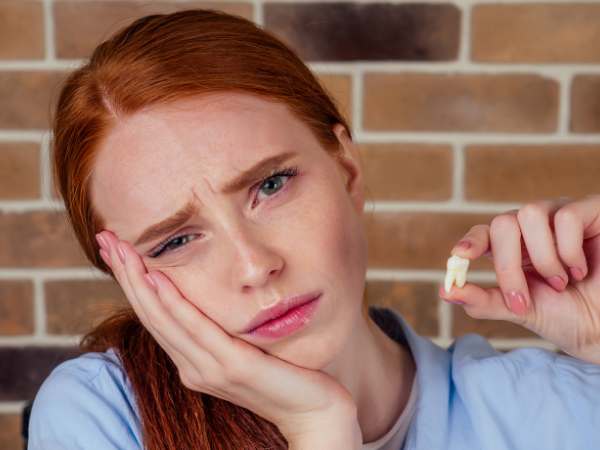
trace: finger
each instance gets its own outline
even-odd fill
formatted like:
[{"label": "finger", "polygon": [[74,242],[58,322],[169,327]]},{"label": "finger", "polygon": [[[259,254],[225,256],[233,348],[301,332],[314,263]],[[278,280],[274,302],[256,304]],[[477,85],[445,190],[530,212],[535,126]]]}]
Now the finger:
[{"label": "finger", "polygon": [[526,321],[526,316],[516,314],[507,307],[504,297],[500,288],[496,287],[485,289],[475,284],[467,283],[461,288],[453,287],[450,293],[446,293],[443,286],[439,286],[438,295],[444,300],[450,303],[458,305],[463,308],[466,314],[475,319],[504,320],[523,325]]},{"label": "finger", "polygon": [[553,218],[558,250],[560,256],[562,260],[570,269],[572,277],[580,282],[587,274],[589,269],[583,249],[583,243],[584,239],[593,237],[600,234],[600,196],[589,196],[581,200],[569,204],[557,210]]},{"label": "finger", "polygon": [[521,234],[517,218],[511,214],[501,214],[493,218],[490,227],[490,237],[492,249],[494,256],[493,260],[498,284],[502,292],[508,308],[516,314],[525,315],[532,306],[528,287],[522,267],[521,242]]},{"label": "finger", "polygon": [[554,203],[551,201],[543,201],[537,203],[529,204],[520,209],[517,215],[519,225],[531,262],[539,274],[544,277],[549,284],[558,292],[562,292],[568,283],[568,276],[558,255],[552,230],[550,224],[550,216]]},{"label": "finger", "polygon": [[469,259],[475,259],[483,255],[488,251],[490,242],[489,235],[489,225],[485,224],[477,224],[470,228],[468,232],[464,235],[451,251],[451,254],[454,255]]},{"label": "finger", "polygon": [[[144,301],[141,301],[127,274],[126,264],[123,263],[118,255],[118,238],[112,233],[105,231],[103,234],[109,246],[109,253],[112,270],[119,283],[125,292],[126,296],[143,324],[173,361],[180,371],[183,366],[191,366],[188,358],[179,351],[175,346],[170,343],[170,339],[167,335],[170,330],[177,328],[175,322],[170,322],[168,316],[165,311],[163,313],[159,321],[152,317],[147,310],[151,310],[152,306],[151,302],[156,293],[151,296],[144,296]],[[156,326],[162,319],[166,322],[164,325]],[[148,290],[152,290],[147,284],[144,279],[144,284]],[[161,302],[153,302],[158,305]],[[160,311],[160,304],[158,308]]]},{"label": "finger", "polygon": [[[203,359],[210,357],[210,363],[213,367],[218,359],[216,355],[223,354],[230,360],[235,358],[230,354],[231,344],[231,339],[225,332],[186,299],[181,296],[179,292],[166,276],[158,271],[149,272],[156,285],[156,292],[144,278],[145,268],[139,256],[128,242],[120,240],[120,245],[124,251],[127,263],[127,276],[140,296],[147,300],[148,306],[158,314],[151,314],[152,320],[161,321],[160,329],[166,334],[173,329],[179,331],[176,335],[173,331],[171,342],[175,343],[178,350],[185,355],[194,355],[199,352]],[[192,364],[198,363],[194,358],[189,358]],[[202,364],[205,368],[207,364]]]}]

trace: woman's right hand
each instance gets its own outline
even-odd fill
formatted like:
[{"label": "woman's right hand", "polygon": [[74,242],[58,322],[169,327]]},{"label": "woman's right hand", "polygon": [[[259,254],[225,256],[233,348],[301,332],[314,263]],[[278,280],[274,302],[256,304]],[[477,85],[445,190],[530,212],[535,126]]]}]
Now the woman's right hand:
[{"label": "woman's right hand", "polygon": [[[300,367],[268,354],[243,340],[231,336],[184,297],[166,275],[158,271],[151,272],[156,289],[144,278],[148,275],[142,259],[128,242],[119,240],[115,234],[107,230],[99,232],[102,257],[111,268],[132,307],[143,324],[169,356],[177,367],[182,384],[190,389],[215,396],[248,409],[275,424],[290,444],[312,441],[315,435],[327,439],[327,433],[349,433],[358,449],[362,441],[355,404],[350,393],[332,377],[323,372]],[[121,261],[117,245],[122,248],[125,258]],[[102,239],[108,245],[103,248]]]}]

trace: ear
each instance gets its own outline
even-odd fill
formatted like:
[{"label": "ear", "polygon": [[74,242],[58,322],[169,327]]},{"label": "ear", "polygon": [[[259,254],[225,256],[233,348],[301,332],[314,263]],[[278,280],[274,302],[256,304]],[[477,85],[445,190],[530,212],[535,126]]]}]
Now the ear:
[{"label": "ear", "polygon": [[333,126],[333,131],[337,137],[339,142],[340,151],[336,156],[336,160],[342,170],[342,175],[344,179],[345,187],[358,213],[362,215],[364,206],[364,185],[362,165],[358,146],[352,141],[345,127],[342,124],[338,123]]}]

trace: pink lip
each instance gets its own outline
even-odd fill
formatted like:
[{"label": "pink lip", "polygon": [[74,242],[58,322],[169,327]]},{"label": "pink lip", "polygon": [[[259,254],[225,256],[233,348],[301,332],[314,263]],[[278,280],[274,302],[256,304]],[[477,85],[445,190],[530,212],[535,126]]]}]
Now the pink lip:
[{"label": "pink lip", "polygon": [[319,292],[311,292],[306,294],[289,298],[279,302],[269,309],[262,311],[256,316],[251,321],[245,329],[244,333],[251,333],[265,323],[285,315],[289,311],[307,303],[315,299],[322,294]]}]

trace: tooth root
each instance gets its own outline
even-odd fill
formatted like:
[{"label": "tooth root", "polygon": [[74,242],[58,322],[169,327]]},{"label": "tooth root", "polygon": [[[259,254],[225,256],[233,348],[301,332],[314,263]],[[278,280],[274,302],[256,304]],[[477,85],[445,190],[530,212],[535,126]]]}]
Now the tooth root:
[{"label": "tooth root", "polygon": [[445,277],[445,290],[448,294],[451,290],[453,282],[454,284],[455,275],[455,271],[451,270],[448,270]]}]

